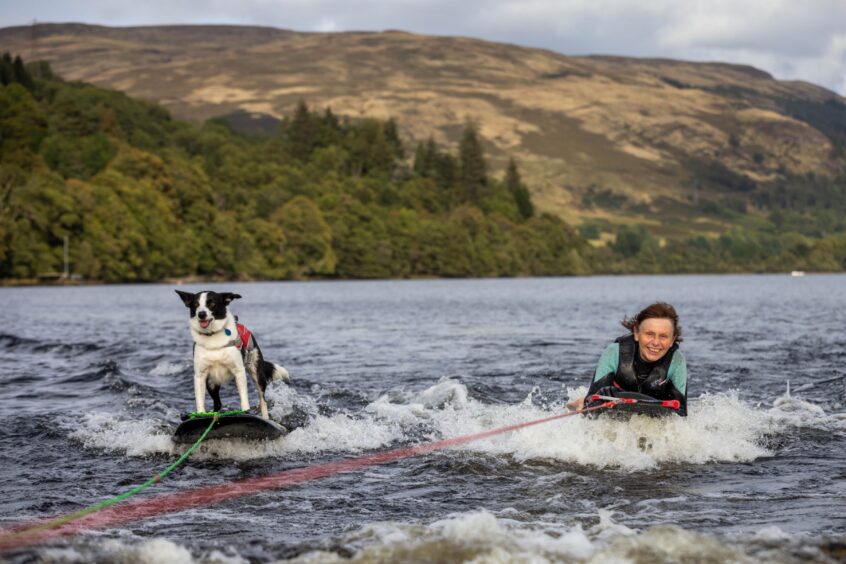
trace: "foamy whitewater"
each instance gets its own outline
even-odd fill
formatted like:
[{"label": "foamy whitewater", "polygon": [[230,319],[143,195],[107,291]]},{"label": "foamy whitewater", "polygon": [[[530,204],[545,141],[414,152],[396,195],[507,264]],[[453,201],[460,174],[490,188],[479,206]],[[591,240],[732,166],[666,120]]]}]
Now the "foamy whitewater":
[{"label": "foamy whitewater", "polygon": [[[656,297],[670,301],[681,311],[690,376],[689,417],[615,419],[577,415],[382,465],[371,466],[215,505],[176,512],[2,554],[11,561],[76,562],[687,562],[838,562],[846,558],[846,426],[843,322],[844,276],[772,277],[737,276],[227,285],[245,297],[235,310],[256,335],[267,358],[289,368],[293,385],[276,382],[268,390],[271,417],[292,430],[277,441],[206,441],[167,479],[141,496],[152,497],[478,433],[567,413],[566,402],[582,395],[604,345],[622,332],[618,320]],[[170,439],[181,414],[193,407],[190,341],[182,304],[168,286],[134,289],[129,320],[124,288],[5,289],[19,319],[28,317],[20,335],[0,335],[0,360],[6,368],[1,391],[5,500],[0,516],[5,524],[71,512],[126,490],[161,471],[187,449]],[[238,403],[233,386],[223,392],[225,406]]]},{"label": "foamy whitewater", "polygon": [[[846,430],[845,418],[829,416],[817,406],[782,395],[771,408],[757,409],[739,399],[736,391],[699,397],[688,418],[652,418],[639,415],[626,422],[608,418],[575,417],[553,421],[449,449],[525,461],[573,463],[601,468],[616,468],[630,472],[651,469],[663,463],[694,463],[750,461],[772,454],[764,447],[767,436],[776,436],[796,428],[809,427],[821,430]],[[308,423],[275,441],[209,441],[194,453],[197,460],[223,458],[235,460],[266,459],[270,457],[296,459],[297,455],[331,453],[350,455],[387,447],[399,443],[436,441],[532,421],[568,411],[563,403],[547,406],[533,405],[531,392],[525,400],[514,405],[484,404],[469,397],[466,386],[448,378],[420,391],[382,395],[358,413],[319,414],[315,403],[282,383],[274,383],[266,394],[273,403],[271,418],[283,420],[297,410],[307,413]],[[83,422],[64,420],[69,436],[88,448],[109,450],[135,457],[157,454],[179,455],[188,447],[172,443],[170,422],[178,418],[178,412],[167,412],[164,419],[130,419],[118,413],[85,414]],[[586,386],[568,390],[568,398],[584,396]]]}]

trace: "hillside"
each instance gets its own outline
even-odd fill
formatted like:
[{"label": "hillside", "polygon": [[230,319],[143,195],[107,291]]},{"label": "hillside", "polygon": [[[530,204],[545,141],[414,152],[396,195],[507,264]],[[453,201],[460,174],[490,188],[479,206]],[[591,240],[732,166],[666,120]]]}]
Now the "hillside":
[{"label": "hillside", "polygon": [[620,224],[642,224],[659,237],[719,233],[745,219],[733,216],[734,211],[756,214],[775,187],[802,178],[835,179],[846,167],[846,106],[842,97],[810,83],[778,81],[761,71],[746,66],[610,57],[570,57],[549,51],[458,37],[430,37],[395,31],[376,33],[303,33],[267,28],[227,26],[192,26],[113,28],[74,24],[43,24],[0,30],[0,47],[31,60],[46,59],[61,76],[119,90],[133,97],[159,102],[177,117],[195,120],[246,112],[280,119],[291,114],[300,98],[316,109],[328,107],[338,116],[395,118],[408,150],[431,137],[441,145],[456,145],[466,122],[475,122],[494,170],[503,170],[509,156],[517,159],[539,209],[555,213],[575,224],[592,225],[608,238]]}]

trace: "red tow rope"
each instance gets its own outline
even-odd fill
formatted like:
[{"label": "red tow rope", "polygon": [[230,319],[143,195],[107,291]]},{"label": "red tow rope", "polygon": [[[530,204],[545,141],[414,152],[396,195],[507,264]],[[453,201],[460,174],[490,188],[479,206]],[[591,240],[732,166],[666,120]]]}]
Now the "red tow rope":
[{"label": "red tow rope", "polygon": [[[0,552],[44,542],[53,538],[90,530],[107,528],[160,515],[223,502],[269,490],[277,489],[369,466],[378,465],[484,439],[505,433],[595,410],[613,407],[614,400],[599,405],[523,423],[511,425],[483,432],[348,459],[284,471],[274,474],[227,483],[213,485],[170,494],[164,494],[150,499],[111,506],[69,522],[60,518],[15,526],[0,533]],[[58,526],[50,527],[52,521],[58,522]]]}]

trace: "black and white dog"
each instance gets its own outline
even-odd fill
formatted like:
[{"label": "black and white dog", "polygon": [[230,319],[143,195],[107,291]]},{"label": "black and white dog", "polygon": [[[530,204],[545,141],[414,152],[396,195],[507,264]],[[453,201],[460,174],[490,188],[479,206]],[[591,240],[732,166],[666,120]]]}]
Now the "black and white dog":
[{"label": "black and white dog", "polygon": [[260,349],[253,336],[244,326],[237,323],[235,317],[227,308],[234,299],[242,298],[239,294],[207,291],[192,293],[175,290],[190,311],[189,322],[194,343],[194,386],[197,412],[205,412],[205,391],[208,390],[214,402],[214,411],[220,411],[222,406],[220,398],[220,387],[234,377],[242,410],[249,410],[246,374],[249,373],[255,383],[258,393],[261,416],[268,420],[268,413],[264,392],[271,380],[290,380],[287,369],[264,360]]}]

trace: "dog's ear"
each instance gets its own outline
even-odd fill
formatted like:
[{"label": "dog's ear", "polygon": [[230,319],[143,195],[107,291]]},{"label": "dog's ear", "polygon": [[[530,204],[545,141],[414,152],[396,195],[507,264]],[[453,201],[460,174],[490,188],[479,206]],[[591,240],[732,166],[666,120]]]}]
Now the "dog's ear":
[{"label": "dog's ear", "polygon": [[194,299],[194,294],[192,293],[175,290],[184,303],[186,307],[191,307]]},{"label": "dog's ear", "polygon": [[220,294],[224,301],[225,305],[229,305],[233,300],[241,298],[242,296],[238,294],[226,292]]}]

